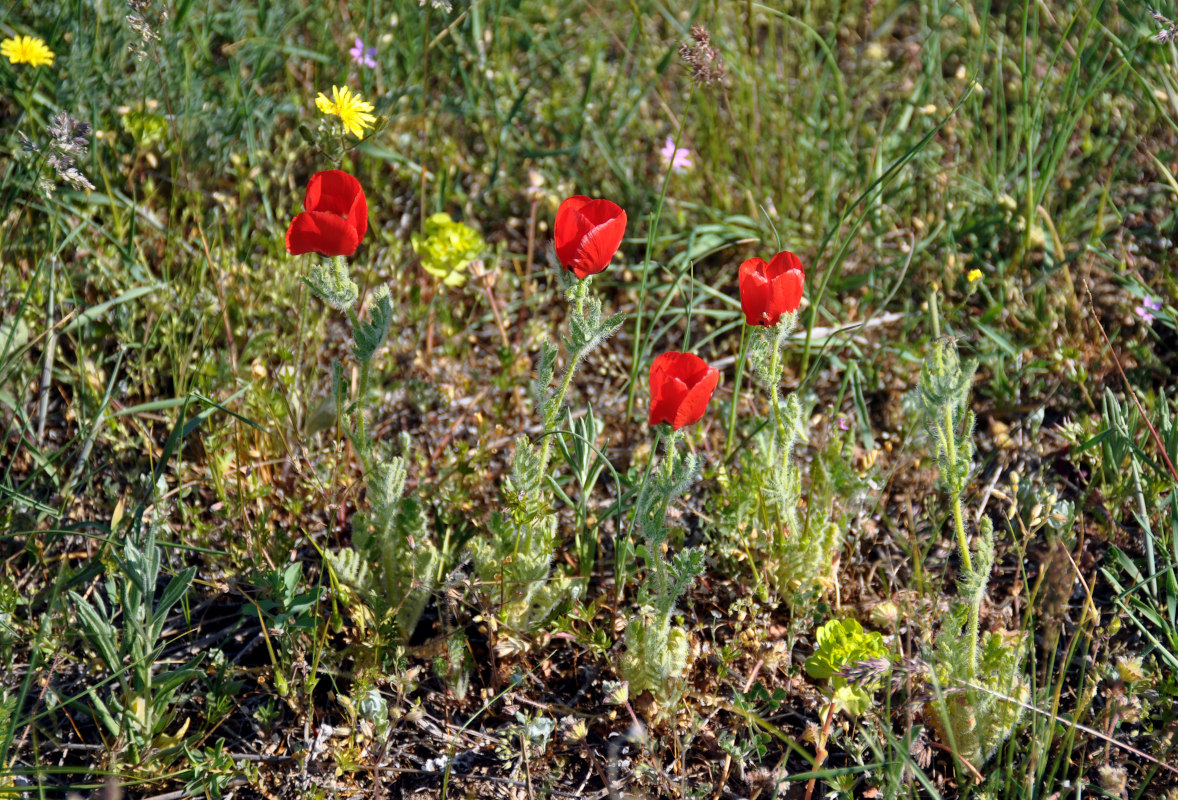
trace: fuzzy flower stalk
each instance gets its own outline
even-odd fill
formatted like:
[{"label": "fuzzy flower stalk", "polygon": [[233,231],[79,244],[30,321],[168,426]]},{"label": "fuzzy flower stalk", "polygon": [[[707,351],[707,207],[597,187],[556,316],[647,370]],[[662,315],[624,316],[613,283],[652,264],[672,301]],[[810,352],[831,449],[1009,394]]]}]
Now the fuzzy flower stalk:
[{"label": "fuzzy flower stalk", "polygon": [[[942,482],[949,496],[960,557],[965,574],[971,576],[975,572],[964,524],[962,499],[972,467],[973,446],[972,435],[976,419],[968,404],[972,379],[977,367],[976,361],[971,359],[962,364],[957,352],[956,342],[950,337],[943,337],[933,343],[932,350],[922,367],[920,383],[920,394],[925,413],[927,429],[935,444]],[[976,648],[977,617],[973,613],[970,625]],[[970,662],[976,665],[976,654],[971,654]]]},{"label": "fuzzy flower stalk", "polygon": [[657,439],[666,441],[666,451],[660,463],[652,459],[639,490],[631,528],[637,530],[638,552],[647,566],[649,577],[641,586],[638,596],[639,612],[629,622],[625,631],[626,650],[619,668],[633,693],[647,691],[666,709],[681,695],[682,681],[690,665],[690,649],[686,631],[672,622],[678,601],[704,569],[703,552],[697,548],[682,551],[669,558],[667,513],[672,503],[694,483],[701,466],[700,457],[679,448],[682,428],[700,421],[719,381],[719,371],[691,353],[665,352],[654,360],[650,372],[651,403],[649,421],[658,433]]},{"label": "fuzzy flower stalk", "polygon": [[547,341],[542,344],[531,389],[534,406],[540,412],[544,428],[543,441],[537,446],[524,437],[517,439],[511,477],[504,483],[505,510],[494,514],[490,522],[491,538],[478,540],[471,546],[475,571],[486,591],[485,604],[495,608],[495,619],[513,632],[528,633],[544,622],[563,601],[577,599],[584,583],[565,576],[551,576],[551,564],[557,543],[557,522],[550,484],[555,482],[550,473],[553,439],[566,433],[559,428],[567,395],[577,368],[586,355],[615,333],[623,321],[622,313],[604,317],[600,299],[590,292],[591,277],[605,270],[620,246],[626,223],[626,213],[612,201],[576,196],[565,200],[558,209],[554,229],[556,253],[563,267],[577,278],[567,292],[569,333],[563,342],[568,355],[565,371],[553,391],[559,348]]},{"label": "fuzzy flower stalk", "polygon": [[[739,381],[746,358],[750,370],[769,395],[772,423],[754,440],[747,467],[763,476],[761,492],[765,499],[759,521],[768,534],[768,550],[763,566],[769,582],[779,594],[792,603],[828,580],[841,539],[840,527],[829,518],[830,498],[814,496],[808,499],[809,512],[803,522],[796,513],[802,491],[801,474],[794,460],[794,449],[805,440],[801,404],[795,393],[783,400],[779,391],[784,372],[783,354],[788,337],[795,327],[804,288],[805,274],[799,257],[784,250],[767,261],[756,256],[743,262],[739,271],[740,301],[747,325],[737,376]],[[735,400],[729,422],[730,435],[735,429]]]},{"label": "fuzzy flower stalk", "polygon": [[[367,319],[356,306],[360,290],[350,276],[347,260],[356,251],[368,227],[368,204],[359,182],[345,171],[331,170],[315,174],[308,184],[304,211],[293,218],[286,235],[287,251],[293,255],[316,253],[328,260],[314,262],[303,278],[311,293],[332,308],[346,314],[352,326],[353,354],[360,366],[360,381],[355,395],[350,397],[341,362],[333,362],[332,391],[336,409],[347,409],[346,433],[362,462],[369,509],[352,516],[353,546],[328,555],[328,560],[341,582],[355,591],[381,615],[392,619],[402,640],[410,637],[423,611],[440,564],[440,554],[429,540],[427,522],[418,499],[405,495],[406,457],[389,455],[368,433],[367,415],[374,362],[390,331],[394,310],[387,285],[373,290]],[[402,440],[402,451],[410,450],[410,441]]]},{"label": "fuzzy flower stalk", "polygon": [[[1019,633],[989,632],[979,638],[980,610],[996,553],[991,519],[983,516],[977,527],[977,548],[971,551],[966,529],[962,499],[972,470],[974,417],[968,398],[977,364],[975,360],[961,361],[954,338],[946,336],[934,341],[921,371],[920,392],[928,430],[935,448],[942,484],[949,498],[961,564],[959,591],[962,602],[943,626],[937,642],[932,675],[938,691],[930,705],[936,728],[974,766],[981,766],[1009,736],[1022,714],[1021,705],[1000,699],[1004,696],[1024,700],[1030,693],[1020,674],[1024,643]],[[941,687],[957,689],[963,685],[966,691],[945,693]]]}]

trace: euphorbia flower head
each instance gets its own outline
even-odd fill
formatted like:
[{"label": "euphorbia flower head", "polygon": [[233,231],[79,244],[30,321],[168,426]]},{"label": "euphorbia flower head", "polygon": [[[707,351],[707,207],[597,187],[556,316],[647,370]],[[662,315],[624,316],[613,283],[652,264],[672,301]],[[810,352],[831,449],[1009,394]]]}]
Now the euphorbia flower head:
[{"label": "euphorbia flower head", "polygon": [[793,252],[781,251],[769,261],[756,257],[744,261],[739,268],[739,287],[742,310],[749,325],[776,326],[783,315],[798,311],[802,295],[805,275],[800,259]]},{"label": "euphorbia flower head", "polygon": [[617,204],[605,199],[594,199],[578,195],[569,198],[562,202],[556,214],[554,230],[556,252],[562,265],[573,272],[579,280],[601,272],[609,265],[620,244],[625,232],[627,219],[626,214]]},{"label": "euphorbia flower head", "polygon": [[678,352],[668,352],[660,355],[652,363],[649,377],[651,396],[649,424],[653,426],[662,423],[669,423],[675,431],[701,419],[719,381],[719,371],[694,354]]},{"label": "euphorbia flower head", "polygon": [[305,211],[295,216],[288,229],[285,239],[288,252],[293,255],[316,252],[326,256],[352,256],[368,228],[368,210],[365,196],[358,179],[340,170],[327,170],[314,174],[308,184],[305,197]]}]

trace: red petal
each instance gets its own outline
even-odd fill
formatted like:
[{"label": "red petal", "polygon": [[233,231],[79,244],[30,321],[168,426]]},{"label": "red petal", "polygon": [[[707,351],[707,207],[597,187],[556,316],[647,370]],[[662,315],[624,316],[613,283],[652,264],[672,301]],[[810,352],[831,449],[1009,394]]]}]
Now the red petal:
[{"label": "red petal", "polygon": [[719,371],[709,366],[699,357],[689,353],[669,352],[656,357],[650,369],[651,404],[649,422],[652,426],[665,422],[677,430],[700,419],[719,380]]},{"label": "red petal", "polygon": [[803,292],[804,277],[801,269],[791,270],[776,279],[773,284],[774,307],[780,309],[780,313],[791,313],[798,311]]},{"label": "red petal", "polygon": [[620,216],[609,220],[591,229],[580,242],[573,264],[573,269],[578,278],[582,279],[588,275],[600,273],[609,265],[617,251],[624,236],[627,221],[624,211]]},{"label": "red petal", "polygon": [[773,279],[789,271],[795,270],[804,275],[804,271],[799,257],[795,254],[789,251],[781,251],[772,258],[768,265],[767,276]]},{"label": "red petal", "polygon": [[625,212],[621,207],[609,200],[599,198],[590,201],[579,208],[579,212],[595,226],[602,225],[620,217],[625,221]]},{"label": "red petal", "polygon": [[558,258],[564,267],[569,268],[575,258],[579,242],[593,226],[578,213],[581,207],[590,202],[590,198],[578,195],[569,198],[562,202],[556,214],[554,225],[554,239]]},{"label": "red petal", "polygon": [[336,214],[347,218],[347,223],[355,231],[357,244],[363,237],[368,227],[368,209],[365,195],[359,181],[351,175],[341,170],[326,170],[314,174],[308,183],[305,199],[305,206],[308,212],[319,212]]},{"label": "red petal", "polygon": [[295,216],[288,229],[285,239],[288,252],[293,255],[316,252],[326,256],[351,256],[357,248],[360,241],[355,229],[346,219],[333,213],[304,212]]},{"label": "red petal", "polygon": [[359,182],[355,177],[341,170],[327,170],[315,173],[308,182],[305,198],[306,211],[316,211],[336,213],[342,216],[350,214],[355,196],[364,194]]},{"label": "red petal", "polygon": [[764,315],[767,308],[767,283],[764,273],[767,266],[765,261],[757,256],[747,260],[742,263],[739,270],[739,290],[742,310],[745,314],[747,325],[765,325]]},{"label": "red petal", "polygon": [[691,388],[681,404],[672,423],[673,428],[677,430],[682,427],[696,423],[701,419],[705,411],[719,380],[719,371],[715,368],[709,367],[705,364],[706,374]]},{"label": "red petal", "polygon": [[618,206],[610,201],[578,195],[566,199],[558,209],[554,226],[554,241],[559,261],[566,269],[570,269],[581,279],[604,270],[613,258],[624,236],[626,224],[626,213]]},{"label": "red petal", "polygon": [[649,376],[649,382],[651,393],[651,402],[649,418],[649,424],[653,426],[665,422],[671,422],[682,399],[688,391],[686,384],[674,375],[673,368],[680,353],[664,353],[655,358],[651,365]]},{"label": "red petal", "polygon": [[351,207],[347,215],[348,222],[356,233],[357,238],[357,242],[363,239],[368,227],[368,208],[365,194],[361,191],[359,191],[353,201]]}]

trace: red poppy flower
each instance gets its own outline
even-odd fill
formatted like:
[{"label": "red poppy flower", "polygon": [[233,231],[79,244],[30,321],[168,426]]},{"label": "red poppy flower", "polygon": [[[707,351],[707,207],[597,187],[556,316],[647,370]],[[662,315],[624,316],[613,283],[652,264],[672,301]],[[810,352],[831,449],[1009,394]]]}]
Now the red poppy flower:
[{"label": "red poppy flower", "polygon": [[602,272],[609,264],[620,245],[625,232],[627,219],[626,214],[617,204],[605,199],[593,199],[583,196],[573,196],[562,202],[556,214],[554,229],[555,246],[558,257],[564,267],[574,272],[578,280]]},{"label": "red poppy flower", "polygon": [[744,261],[739,268],[739,289],[742,309],[749,325],[776,326],[783,314],[792,313],[798,310],[802,296],[805,274],[799,258],[791,252],[783,251],[774,256],[768,263],[758,256]]},{"label": "red poppy flower", "polygon": [[666,352],[657,357],[652,364],[649,377],[651,393],[651,402],[649,422],[652,426],[666,422],[675,430],[694,423],[701,419],[719,380],[719,371],[694,354],[677,352]]},{"label": "red poppy flower", "polygon": [[308,184],[305,197],[305,211],[295,216],[288,229],[285,240],[288,252],[293,255],[316,252],[326,256],[352,256],[368,228],[368,210],[365,196],[358,179],[340,170],[327,170],[314,174]]}]

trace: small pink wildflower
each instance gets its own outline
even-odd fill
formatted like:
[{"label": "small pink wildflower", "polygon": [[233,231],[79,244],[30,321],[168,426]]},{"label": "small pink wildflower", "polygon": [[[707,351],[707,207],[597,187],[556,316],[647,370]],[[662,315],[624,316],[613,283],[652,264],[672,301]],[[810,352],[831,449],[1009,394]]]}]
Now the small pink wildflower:
[{"label": "small pink wildflower", "polygon": [[1161,301],[1147,297],[1143,299],[1143,304],[1134,308],[1135,313],[1140,317],[1145,324],[1149,325],[1155,320],[1155,316],[1154,312],[1160,311],[1162,306]]},{"label": "small pink wildflower", "polygon": [[377,51],[375,47],[365,48],[361,38],[356,38],[354,46],[349,52],[356,64],[370,68],[375,68],[377,65],[374,57]]},{"label": "small pink wildflower", "polygon": [[689,169],[693,166],[690,151],[684,148],[680,148],[676,149],[673,137],[668,136],[663,147],[660,151],[660,155],[665,162],[669,162],[673,169]]}]

